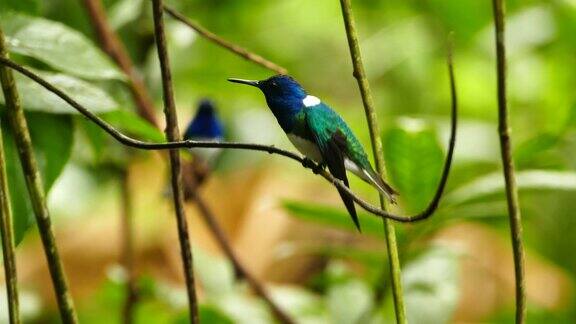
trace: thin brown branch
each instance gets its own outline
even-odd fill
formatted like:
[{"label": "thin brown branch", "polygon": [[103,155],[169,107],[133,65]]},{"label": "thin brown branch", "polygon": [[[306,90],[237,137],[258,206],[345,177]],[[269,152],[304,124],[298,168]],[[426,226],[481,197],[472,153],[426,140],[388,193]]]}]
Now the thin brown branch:
[{"label": "thin brown branch", "polygon": [[138,114],[143,118],[155,126],[160,127],[155,114],[154,105],[146,89],[146,87],[141,77],[135,68],[123,44],[116,33],[112,29],[108,23],[105,11],[100,0],[83,0],[85,6],[93,27],[97,35],[99,41],[103,49],[118,65],[128,77],[128,81],[129,89],[136,104]]},{"label": "thin brown branch", "polygon": [[524,323],[526,315],[526,304],[525,255],[522,238],[522,226],[518,191],[515,176],[515,168],[512,156],[512,152],[510,136],[509,117],[507,105],[506,72],[505,22],[504,15],[504,0],[493,0],[493,12],[495,24],[495,37],[497,61],[497,89],[499,122],[498,129],[500,140],[503,169],[503,173],[505,180],[505,187],[508,209],[515,270],[516,314],[516,323]]},{"label": "thin brown branch", "polygon": [[[307,169],[318,170],[317,164],[295,153],[268,145],[248,143],[196,141],[189,140],[163,143],[153,143],[137,140],[123,134],[99,117],[95,115],[66,94],[30,70],[8,59],[0,57],[0,63],[9,67],[28,77],[62,99],[88,119],[97,125],[119,142],[127,146],[145,150],[167,150],[181,148],[218,148],[248,150],[266,152],[270,154],[277,154],[299,162]],[[428,218],[435,212],[440,202],[447,182],[451,167],[455,145],[457,124],[457,100],[452,61],[452,57],[450,54],[448,62],[452,103],[451,108],[451,130],[447,154],[442,173],[435,195],[426,208],[421,212],[413,215],[403,216],[390,213],[372,205],[356,195],[339,180],[333,177],[330,173],[323,171],[317,173],[323,177],[332,184],[348,193],[353,200],[365,210],[376,216],[387,218],[406,223],[420,221]]]},{"label": "thin brown branch", "polygon": [[200,35],[220,46],[252,62],[262,66],[270,70],[279,74],[287,74],[287,70],[284,68],[266,59],[224,39],[208,30],[197,22],[190,19],[181,14],[171,7],[165,5],[164,9],[169,15],[183,23],[194,30]]},{"label": "thin brown branch", "polygon": [[8,311],[10,324],[16,324],[20,323],[17,273],[16,269],[15,250],[13,227],[13,217],[10,202],[10,196],[6,168],[6,162],[3,141],[2,130],[2,126],[0,123],[0,233],[2,245],[3,259],[6,287]]},{"label": "thin brown branch", "polygon": [[[77,323],[77,318],[67,281],[57,247],[49,213],[47,206],[44,188],[32,144],[28,126],[20,100],[15,81],[11,70],[1,67],[0,72],[0,78],[4,94],[7,115],[16,144],[31,204],[33,209],[48,265],[62,321],[67,324],[72,323]],[[7,60],[8,54],[3,33],[0,28],[0,59]]]},{"label": "thin brown branch", "polygon": [[[193,258],[191,248],[187,221],[185,212],[181,171],[181,161],[179,151],[174,149],[169,151],[171,175],[171,186],[177,222],[178,232],[188,296],[190,322],[199,324],[198,303],[195,286],[195,281],[193,267]],[[181,137],[178,125],[177,114],[174,101],[170,65],[165,36],[163,16],[163,0],[153,0],[154,32],[162,78],[164,109],[166,120],[166,127],[165,132],[167,141],[179,141]]]}]

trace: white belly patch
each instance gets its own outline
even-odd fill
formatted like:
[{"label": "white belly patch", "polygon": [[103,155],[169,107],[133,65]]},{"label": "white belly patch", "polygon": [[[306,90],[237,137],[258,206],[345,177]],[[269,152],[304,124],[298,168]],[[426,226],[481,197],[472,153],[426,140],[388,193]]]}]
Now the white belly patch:
[{"label": "white belly patch", "polygon": [[323,159],[318,146],[314,143],[308,140],[293,134],[288,134],[288,137],[292,144],[303,154],[307,157],[317,162],[321,162]]}]

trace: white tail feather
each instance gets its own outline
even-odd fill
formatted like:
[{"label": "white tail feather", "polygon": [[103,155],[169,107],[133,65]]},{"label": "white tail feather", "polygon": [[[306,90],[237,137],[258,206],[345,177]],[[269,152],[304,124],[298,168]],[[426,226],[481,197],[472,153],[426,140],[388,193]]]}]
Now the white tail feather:
[{"label": "white tail feather", "polygon": [[370,179],[370,183],[374,185],[378,190],[382,194],[389,199],[392,204],[396,204],[396,198],[394,193],[388,191],[387,188],[383,187],[378,180],[373,177],[370,173],[365,170],[362,170],[364,175]]},{"label": "white tail feather", "polygon": [[361,168],[354,162],[346,157],[345,161],[345,165],[346,169],[373,186],[388,199],[391,203],[395,204],[396,200],[394,192],[391,192],[381,185],[379,181],[372,176],[367,170]]}]

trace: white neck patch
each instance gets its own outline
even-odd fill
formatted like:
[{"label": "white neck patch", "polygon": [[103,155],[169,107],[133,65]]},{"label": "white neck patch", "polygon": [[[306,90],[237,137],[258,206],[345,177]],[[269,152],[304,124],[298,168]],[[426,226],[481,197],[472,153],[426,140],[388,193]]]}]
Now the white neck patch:
[{"label": "white neck patch", "polygon": [[317,105],[321,103],[321,100],[315,96],[307,95],[302,101],[305,107],[312,107]]}]

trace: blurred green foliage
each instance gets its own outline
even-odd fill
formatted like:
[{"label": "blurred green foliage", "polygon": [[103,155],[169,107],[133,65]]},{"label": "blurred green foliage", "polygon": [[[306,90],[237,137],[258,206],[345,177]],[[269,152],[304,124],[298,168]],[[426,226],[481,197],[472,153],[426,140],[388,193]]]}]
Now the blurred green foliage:
[{"label": "blurred green foliage", "polygon": [[[434,218],[417,225],[399,225],[409,319],[416,323],[439,323],[449,321],[457,304],[459,281],[457,262],[459,254],[428,245],[414,247],[407,244],[429,236],[456,222],[469,221],[488,225],[506,238],[508,233],[497,140],[494,51],[492,41],[491,9],[489,1],[438,0],[422,1],[388,1],[362,0],[354,3],[366,66],[384,131],[383,137],[390,180],[401,193],[399,211],[408,213],[422,210],[434,192],[444,158],[448,130],[449,92],[445,62],[447,33],[455,31],[455,63],[461,114],[454,167],[443,202]],[[576,278],[574,196],[576,189],[576,71],[576,5],[574,1],[510,0],[508,4],[509,103],[528,254],[535,254],[567,273],[573,286]],[[223,37],[237,43],[287,68],[307,89],[333,106],[348,122],[366,146],[369,142],[360,99],[352,72],[338,0],[231,1],[167,1],[177,9]],[[0,24],[7,34],[13,58],[37,71],[117,127],[139,138],[161,141],[161,133],[136,116],[121,73],[99,49],[80,0],[3,0],[0,4]],[[227,124],[230,139],[288,146],[259,93],[225,82],[226,77],[266,78],[271,73],[212,44],[175,21],[166,18],[176,99],[183,121],[192,114],[192,107],[201,97],[214,97]],[[344,247],[321,247],[313,250],[331,260],[322,274],[326,284],[320,290],[313,287],[278,288],[273,292],[279,303],[287,305],[302,322],[350,322],[361,319],[377,321],[390,319],[391,305],[389,297],[374,305],[374,297],[382,293],[382,283],[374,272],[362,277],[350,271],[342,261],[352,259],[369,269],[382,268],[382,252]],[[71,116],[76,113],[60,100],[19,76],[18,84],[29,119],[34,143],[48,190],[68,162],[85,168],[116,167],[129,162],[122,149],[92,125]],[[197,263],[200,279],[208,288],[206,304],[202,306],[201,316],[212,323],[267,322],[271,316],[260,300],[246,294],[245,287],[235,282],[228,262],[203,255]],[[159,72],[154,50],[151,15],[147,0],[105,0],[111,23],[117,29],[159,104],[161,91]],[[138,310],[139,322],[182,322],[183,305],[176,289],[149,279],[147,294]],[[2,123],[6,146],[17,237],[20,241],[32,220],[12,141],[3,118]],[[355,231],[343,209],[292,200],[283,205],[295,218],[347,232]],[[96,323],[116,318],[122,297],[120,283],[110,280],[90,305],[80,307],[82,321]],[[530,320],[565,323],[576,318],[576,300],[569,300],[561,313],[530,308]],[[227,151],[222,170],[244,167],[257,159],[260,163],[273,159],[266,154]],[[378,219],[361,213],[361,220],[366,234],[377,239],[382,231]],[[509,322],[513,312],[508,306],[488,321]],[[352,188],[368,195],[368,187],[352,179]],[[384,283],[384,295],[391,293]]]},{"label": "blurred green foliage", "polygon": [[[70,116],[63,116],[41,113],[28,113],[26,117],[29,125],[30,132],[43,181],[45,189],[48,192],[63,170],[70,157],[74,137],[73,124]],[[18,152],[11,132],[7,129],[8,121],[3,111],[1,121],[7,167],[10,195],[14,218],[13,222],[15,242],[19,243],[28,229],[34,222],[33,207],[27,198],[28,193],[23,173],[21,169]]]}]

